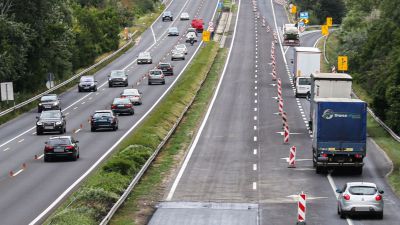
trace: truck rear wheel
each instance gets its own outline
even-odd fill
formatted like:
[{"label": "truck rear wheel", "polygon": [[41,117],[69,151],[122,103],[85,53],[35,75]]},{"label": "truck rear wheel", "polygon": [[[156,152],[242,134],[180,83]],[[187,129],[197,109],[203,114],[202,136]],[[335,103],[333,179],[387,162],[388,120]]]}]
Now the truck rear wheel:
[{"label": "truck rear wheel", "polygon": [[324,173],[324,168],[320,166],[316,166],[316,174],[320,174]]}]

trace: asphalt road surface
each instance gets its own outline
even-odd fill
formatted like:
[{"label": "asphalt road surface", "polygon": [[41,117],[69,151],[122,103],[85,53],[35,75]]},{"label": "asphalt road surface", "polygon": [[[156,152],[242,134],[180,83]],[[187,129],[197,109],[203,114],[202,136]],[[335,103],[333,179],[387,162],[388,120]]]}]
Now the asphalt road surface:
[{"label": "asphalt road surface", "polygon": [[[282,6],[271,0],[257,0],[257,9],[254,13],[253,1],[247,0],[236,1],[239,6],[238,19],[228,63],[215,98],[180,170],[166,195],[166,200],[176,207],[172,210],[159,207],[150,223],[152,225],[162,224],[163,219],[168,220],[169,224],[231,224],[232,221],[222,218],[214,223],[208,223],[207,218],[214,216],[212,210],[206,211],[198,207],[184,207],[188,202],[194,204],[218,203],[233,204],[257,204],[258,214],[247,214],[249,221],[257,220],[257,224],[295,224],[297,217],[297,195],[303,191],[308,196],[306,219],[307,224],[399,224],[400,201],[394,194],[387,183],[385,176],[390,170],[390,163],[379,148],[369,138],[367,146],[368,150],[363,176],[353,175],[339,171],[326,175],[316,174],[312,164],[311,138],[307,127],[309,103],[303,99],[295,99],[290,80],[290,72],[292,65],[285,65],[293,58],[291,49],[286,51],[279,44],[275,45],[278,76],[282,81],[284,109],[287,113],[290,130],[290,145],[283,144],[282,121],[278,115],[277,90],[271,78],[270,54],[273,37],[262,24],[263,16],[271,29],[279,29],[288,19]],[[341,187],[348,181],[365,181],[377,183],[384,191],[385,208],[383,221],[371,217],[353,217],[349,219],[341,219],[337,214],[336,187]],[[291,145],[297,146],[297,157],[296,168],[288,168],[287,159]],[[317,32],[304,35],[301,40],[302,46],[312,46],[321,35]],[[233,214],[235,209],[231,207],[226,209]],[[257,20],[257,11],[260,16]]]},{"label": "asphalt road surface", "polygon": [[[74,135],[79,141],[81,159],[75,162],[62,162],[44,163],[42,157],[45,140],[56,134],[48,134],[37,136],[35,132],[35,126],[37,110],[30,111],[7,123],[0,126],[0,212],[1,224],[9,225],[38,223],[46,217],[45,213],[54,209],[68,192],[75,188],[85,173],[111,152],[116,143],[146,115],[174,83],[180,73],[198,48],[201,38],[193,47],[188,45],[189,52],[184,61],[173,61],[175,75],[166,78],[166,85],[147,85],[147,80],[140,79],[160,61],[170,61],[170,51],[176,43],[185,43],[183,36],[191,21],[179,21],[180,12],[187,11],[191,17],[203,18],[206,24],[212,19],[216,10],[217,0],[173,0],[167,7],[174,15],[174,22],[162,22],[159,17],[149,30],[143,33],[136,46],[95,74],[98,85],[98,91],[91,93],[78,93],[77,87],[72,88],[60,96],[62,109],[67,119],[67,135]],[[138,87],[143,93],[143,105],[135,107],[135,116],[120,116],[119,130],[115,132],[109,131],[91,133],[88,121],[89,116],[96,110],[109,108],[113,98],[119,96],[124,87],[107,88],[107,76],[111,70],[125,69],[129,76],[129,86]],[[136,59],[139,53],[146,50],[150,51],[153,57],[153,65],[136,65]],[[177,26],[180,31],[181,37],[169,37],[165,35],[169,26]],[[10,177],[10,171],[13,171],[14,176]],[[40,159],[34,160],[36,154]]]}]

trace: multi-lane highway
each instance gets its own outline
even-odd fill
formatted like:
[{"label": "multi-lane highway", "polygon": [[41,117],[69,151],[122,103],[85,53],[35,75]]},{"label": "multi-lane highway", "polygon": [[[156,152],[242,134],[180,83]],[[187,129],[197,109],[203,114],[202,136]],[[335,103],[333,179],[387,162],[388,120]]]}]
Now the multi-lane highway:
[{"label": "multi-lane highway", "polygon": [[[287,113],[290,130],[290,145],[283,144],[281,117],[277,115],[278,107],[276,100],[277,93],[270,76],[271,68],[268,64],[270,60],[271,44],[273,40],[271,32],[267,32],[255,15],[259,12],[260,18],[265,17],[269,26],[277,31],[287,21],[287,16],[283,7],[272,0],[236,0],[239,9],[232,43],[227,64],[213,100],[197,135],[180,170],[171,184],[171,188],[165,194],[167,202],[162,203],[150,221],[151,225],[172,224],[295,224],[297,217],[297,195],[302,192],[308,195],[306,220],[307,224],[398,224],[399,218],[400,202],[390,188],[385,177],[390,170],[390,162],[372,140],[368,139],[366,164],[362,176],[350,175],[345,172],[336,172],[323,175],[315,173],[312,163],[311,137],[307,127],[309,102],[304,99],[296,99],[289,78],[292,65],[286,65],[293,58],[291,49],[287,50],[278,44],[275,49],[279,76],[282,80],[284,109]],[[341,219],[337,213],[336,187],[341,187],[348,181],[367,181],[374,182],[384,190],[385,207],[383,220],[378,220],[372,217],[361,217]],[[288,168],[287,159],[291,144],[297,146],[297,157],[296,168]],[[320,37],[320,33],[310,33],[302,36],[301,42],[303,46],[313,46]],[[258,9],[254,12],[254,2]]]},{"label": "multi-lane highway", "polygon": [[[156,85],[150,86],[144,81],[137,85],[137,81],[160,61],[170,61],[169,53],[175,44],[185,42],[183,35],[190,25],[190,21],[179,21],[180,13],[186,11],[192,17],[203,18],[207,23],[213,19],[217,8],[217,0],[172,0],[166,8],[174,14],[174,22],[163,22],[158,18],[147,31],[143,33],[138,44],[116,60],[95,74],[99,86],[97,92],[89,93],[78,93],[76,86],[60,96],[62,109],[67,121],[67,135],[74,135],[79,141],[81,159],[75,162],[64,162],[44,163],[41,157],[45,140],[49,138],[52,134],[37,136],[35,132],[35,118],[38,114],[36,109],[26,113],[0,127],[0,212],[1,224],[9,225],[20,224],[39,223],[46,217],[46,213],[52,211],[66,195],[70,191],[76,188],[78,184],[89,171],[110,153],[119,141],[140,122],[161,99],[174,83],[191,58],[198,49],[199,43],[192,46],[188,45],[189,52],[185,61],[173,61],[175,76],[167,77],[166,85]],[[90,132],[88,118],[95,110],[109,108],[113,98],[118,96],[124,88],[108,88],[107,77],[111,70],[124,69],[128,72],[130,86],[138,87],[143,93],[143,104],[136,107],[134,116],[120,116],[119,130],[115,132]],[[153,57],[153,65],[137,65],[135,60],[140,52],[149,50]],[[182,35],[178,37],[170,37],[165,33],[170,26],[177,26]],[[39,156],[38,160],[34,159],[35,155]],[[15,176],[10,176],[11,170]],[[21,165],[25,165],[24,170]]]}]

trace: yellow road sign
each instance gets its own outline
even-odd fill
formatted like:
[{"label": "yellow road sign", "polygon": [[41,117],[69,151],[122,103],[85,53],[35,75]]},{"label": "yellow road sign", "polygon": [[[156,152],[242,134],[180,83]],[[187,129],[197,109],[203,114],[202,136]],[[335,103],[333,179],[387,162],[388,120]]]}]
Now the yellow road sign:
[{"label": "yellow road sign", "polygon": [[293,5],[290,10],[290,11],[292,14],[296,14],[297,12],[297,6]]},{"label": "yellow road sign", "polygon": [[348,69],[348,57],[346,56],[338,56],[338,70],[341,71],[347,71]]},{"label": "yellow road sign", "polygon": [[333,26],[332,25],[332,17],[327,17],[326,20],[326,25],[329,27]]},{"label": "yellow road sign", "polygon": [[210,41],[210,31],[203,31],[202,38],[203,41],[206,42]]},{"label": "yellow road sign", "polygon": [[329,35],[329,27],[326,25],[322,25],[321,28],[322,35],[325,36]]}]

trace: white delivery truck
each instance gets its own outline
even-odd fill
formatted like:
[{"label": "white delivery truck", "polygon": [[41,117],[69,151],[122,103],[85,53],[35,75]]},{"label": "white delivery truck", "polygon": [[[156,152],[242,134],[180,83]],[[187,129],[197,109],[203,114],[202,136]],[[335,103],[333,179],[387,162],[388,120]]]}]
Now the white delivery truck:
[{"label": "white delivery truck", "polygon": [[296,97],[302,96],[306,96],[310,92],[311,84],[311,78],[310,80],[311,73],[320,73],[321,57],[321,52],[318,48],[308,47],[294,47],[293,73],[295,82],[296,91],[295,93]]},{"label": "white delivery truck", "polygon": [[351,99],[352,89],[352,78],[350,75],[343,73],[311,73],[311,89],[308,95],[310,102],[310,115],[309,126],[312,130],[312,116],[314,113],[313,105],[314,107],[314,99],[319,98],[317,99],[326,98],[344,98]]}]

